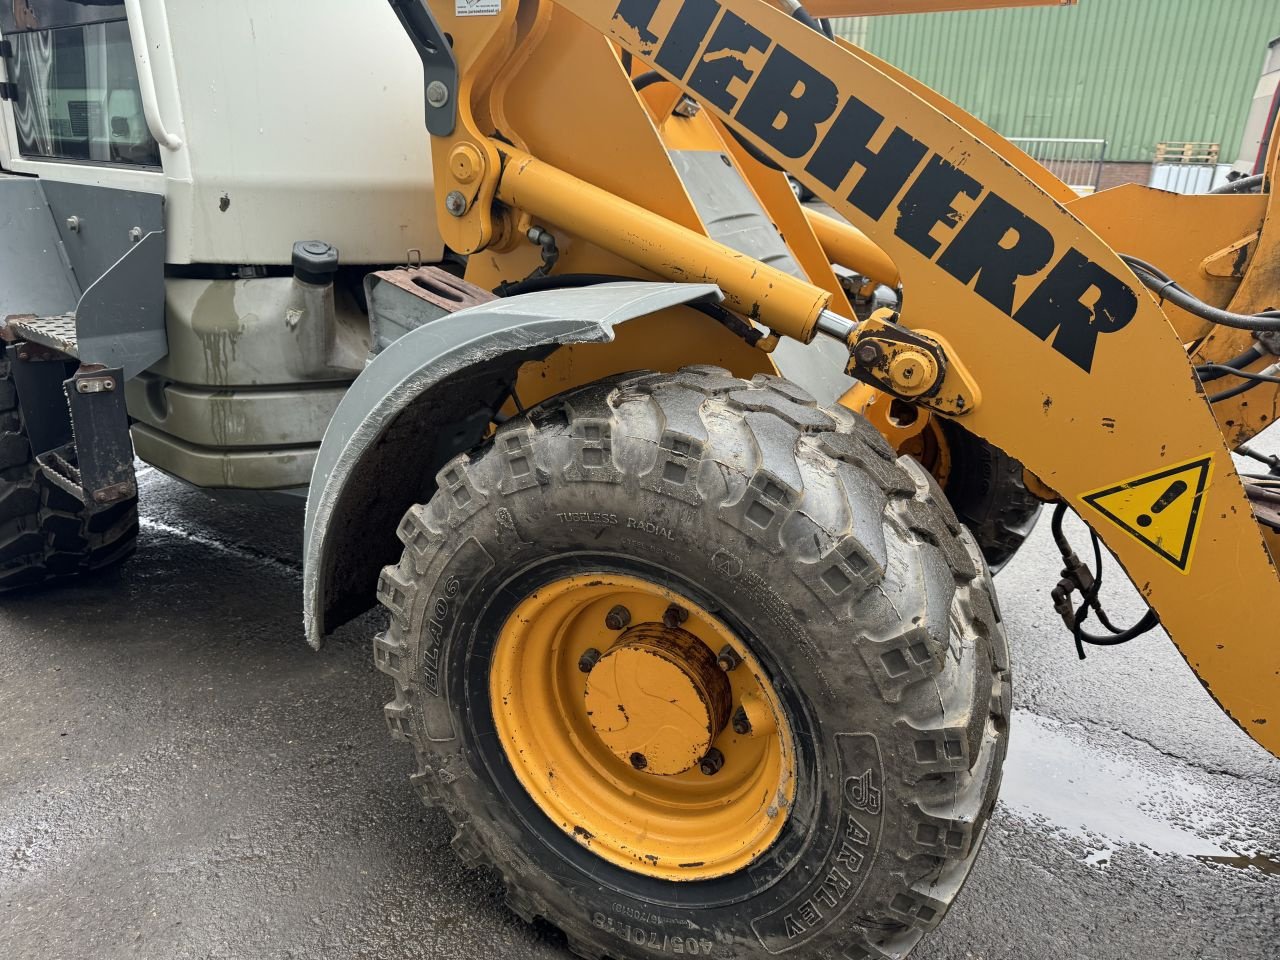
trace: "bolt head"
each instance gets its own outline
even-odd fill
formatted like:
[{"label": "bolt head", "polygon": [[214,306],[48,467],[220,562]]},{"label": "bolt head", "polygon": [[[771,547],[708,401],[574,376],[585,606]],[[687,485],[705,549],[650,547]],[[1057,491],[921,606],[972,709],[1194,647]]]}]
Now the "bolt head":
[{"label": "bolt head", "polygon": [[605,620],[606,627],[612,631],[620,631],[626,629],[631,621],[631,615],[629,610],[623,605],[615,605],[607,614]]},{"label": "bolt head", "polygon": [[428,84],[426,90],[426,99],[428,104],[434,108],[439,108],[445,106],[449,100],[449,90],[446,84],[437,80]]},{"label": "bolt head", "polygon": [[699,767],[700,772],[705,776],[713,776],[720,772],[724,765],[725,760],[723,754],[713,746],[700,762]]},{"label": "bolt head", "polygon": [[733,716],[731,721],[734,732],[741,736],[749,736],[752,732],[752,726],[744,708],[739,706]]},{"label": "bolt head", "polygon": [[663,618],[664,625],[669,629],[677,628],[687,620],[689,615],[688,610],[676,604],[671,604],[664,613]]},{"label": "bolt head", "polygon": [[578,664],[578,669],[583,673],[590,673],[598,663],[602,655],[598,649],[594,648],[589,648],[580,657]]},{"label": "bolt head", "polygon": [[131,242],[135,243],[140,242],[143,237],[143,230],[139,227],[136,226],[131,228],[128,235]]},{"label": "bolt head", "polygon": [[876,343],[872,341],[868,341],[859,345],[856,349],[856,358],[858,362],[868,366],[874,364],[880,360],[883,355],[881,347]]},{"label": "bolt head", "polygon": [[448,213],[455,217],[460,217],[464,215],[467,209],[467,204],[466,199],[462,193],[458,191],[452,191],[447,196],[445,202],[445,206]]},{"label": "bolt head", "polygon": [[633,768],[637,770],[643,770],[647,768],[648,763],[647,759],[642,753],[634,752],[629,759]]},{"label": "bolt head", "polygon": [[725,645],[719,652],[717,656],[717,663],[721,670],[725,672],[731,672],[737,668],[743,660],[734,648],[729,645]]}]

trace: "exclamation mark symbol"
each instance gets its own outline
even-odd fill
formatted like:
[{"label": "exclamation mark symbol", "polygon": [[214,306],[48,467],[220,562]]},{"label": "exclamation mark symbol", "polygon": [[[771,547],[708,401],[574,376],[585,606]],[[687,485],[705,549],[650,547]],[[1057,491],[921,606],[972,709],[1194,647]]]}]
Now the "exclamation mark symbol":
[{"label": "exclamation mark symbol", "polygon": [[[1151,514],[1159,515],[1172,505],[1190,489],[1186,481],[1178,480],[1172,483],[1169,487],[1151,507]],[[1150,527],[1154,521],[1152,515],[1144,514],[1137,518],[1138,526],[1145,528]]]}]

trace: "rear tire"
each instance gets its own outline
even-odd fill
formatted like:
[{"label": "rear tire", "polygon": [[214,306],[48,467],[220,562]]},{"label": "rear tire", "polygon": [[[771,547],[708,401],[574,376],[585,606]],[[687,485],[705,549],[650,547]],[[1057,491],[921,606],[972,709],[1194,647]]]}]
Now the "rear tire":
[{"label": "rear tire", "polygon": [[138,527],[136,496],[97,513],[88,513],[83,503],[56,483],[34,459],[22,419],[8,361],[0,353],[0,593],[31,589],[40,585],[101,570],[121,562],[134,552]]},{"label": "rear tire", "polygon": [[[504,875],[510,906],[528,921],[540,916],[560,927],[579,956],[623,960],[673,953],[756,960],[790,949],[817,958],[900,958],[941,920],[970,871],[995,802],[1006,745],[1011,692],[1006,641],[982,556],[923,467],[894,453],[868,423],[844,409],[821,411],[805,392],[788,381],[762,376],[747,384],[714,367],[691,367],[673,375],[633,374],[580,388],[502,426],[491,443],[446,465],[431,503],[410,509],[399,530],[405,554],[381,577],[378,596],[391,613],[390,627],[374,644],[376,666],[395,680],[395,699],[385,709],[391,734],[413,745],[419,765],[412,782],[428,804],[443,807],[457,828],[453,847],[467,863],[493,865]],[[591,834],[555,823],[522,787],[496,734],[487,668],[511,610],[564,573],[638,576],[689,597],[737,631],[777,692],[795,741],[796,789],[781,834],[749,867],[723,876],[682,882],[618,866],[591,852]]]},{"label": "rear tire", "polygon": [[938,418],[951,458],[950,472],[945,487],[945,493],[960,520],[973,534],[993,574],[999,572],[1021,548],[1035,527],[1044,504],[1028,490],[1024,479],[1025,469],[1021,463],[993,445],[969,432],[955,422]]}]

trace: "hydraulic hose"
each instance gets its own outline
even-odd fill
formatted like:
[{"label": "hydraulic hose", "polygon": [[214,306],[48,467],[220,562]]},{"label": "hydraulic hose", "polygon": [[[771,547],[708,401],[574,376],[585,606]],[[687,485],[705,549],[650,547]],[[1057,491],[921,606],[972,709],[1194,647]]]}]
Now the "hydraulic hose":
[{"label": "hydraulic hose", "polygon": [[1211,382],[1230,375],[1230,371],[1243,369],[1263,357],[1263,353],[1257,346],[1253,346],[1238,356],[1222,363],[1203,364],[1197,367],[1197,372],[1202,383]]},{"label": "hydraulic hose", "polygon": [[1270,311],[1257,315],[1243,315],[1213,307],[1188,292],[1156,267],[1136,257],[1121,255],[1141,282],[1163,299],[1173,303],[1187,312],[1213,323],[1231,328],[1263,332],[1280,331],[1280,311]]},{"label": "hydraulic hose", "polygon": [[1249,193],[1263,186],[1265,179],[1265,175],[1260,174],[1237,179],[1210,191],[1210,195],[1225,195]]}]

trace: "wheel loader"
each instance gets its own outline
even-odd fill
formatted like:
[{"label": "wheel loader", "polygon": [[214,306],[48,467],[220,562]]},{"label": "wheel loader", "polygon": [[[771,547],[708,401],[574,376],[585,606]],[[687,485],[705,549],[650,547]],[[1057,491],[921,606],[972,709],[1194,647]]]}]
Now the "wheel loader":
[{"label": "wheel loader", "polygon": [[[1178,196],[1131,185],[1082,198],[972,115],[832,31],[828,17],[1020,5],[969,0],[282,0],[273,4],[11,0],[0,9],[0,317],[0,588],[40,590],[123,561],[137,534],[135,457],[196,487],[306,496],[302,619],[311,645],[381,603],[372,656],[394,686],[385,722],[417,755],[413,789],[452,819],[458,856],[501,872],[514,911],[556,924],[582,957],[902,958],[942,920],[976,858],[995,802],[1009,733],[1011,653],[992,581],[1049,504],[1064,570],[1051,598],[1076,646],[1121,644],[1162,626],[1219,705],[1260,745],[1280,752],[1280,464],[1248,446],[1280,409],[1280,210],[1272,190],[1280,143],[1273,137],[1266,171],[1210,196]],[[1113,623],[1099,593],[1104,563],[1119,563],[1151,608],[1136,624]],[[1062,520],[1074,511],[1091,539],[1074,545]],[[1262,462],[1242,475],[1232,452]]]}]

